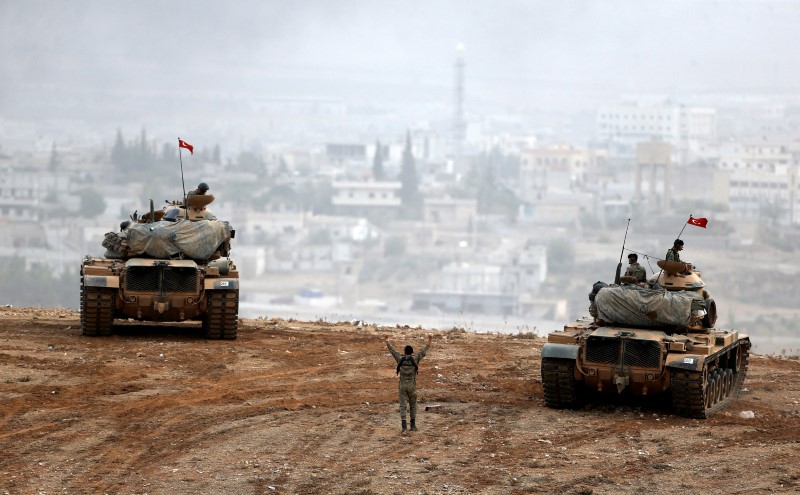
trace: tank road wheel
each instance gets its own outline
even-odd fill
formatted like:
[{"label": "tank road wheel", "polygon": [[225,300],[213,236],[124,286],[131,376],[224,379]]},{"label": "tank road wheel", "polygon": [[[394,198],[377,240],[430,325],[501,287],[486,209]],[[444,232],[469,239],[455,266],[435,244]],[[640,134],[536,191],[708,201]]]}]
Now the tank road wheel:
[{"label": "tank road wheel", "polygon": [[725,369],[724,372],[725,394],[726,397],[731,396],[733,391],[734,377],[733,379],[734,374],[732,369]]},{"label": "tank road wheel", "polygon": [[[743,340],[736,343],[734,349],[729,349],[736,356],[727,362],[723,361],[725,367],[719,368],[709,374],[707,367],[714,356],[709,357],[704,364],[703,372],[675,369],[671,371],[671,384],[673,407],[678,414],[688,417],[701,418],[706,418],[723,408],[738,396],[743,385],[747,370],[750,344],[749,340]],[[716,356],[720,356],[724,351],[720,351]]]},{"label": "tank road wheel", "polygon": [[708,409],[712,407],[715,404],[717,395],[717,382],[715,378],[714,374],[710,374],[706,382],[705,389],[705,407]]},{"label": "tank road wheel", "polygon": [[578,384],[574,377],[574,373],[575,361],[571,359],[542,358],[541,371],[544,394],[544,399],[546,406],[554,408],[571,408],[579,405],[578,388]]},{"label": "tank road wheel", "polygon": [[114,318],[113,314],[114,308],[115,289],[95,287],[85,287],[82,282],[80,298],[81,306],[81,318],[80,316],[82,334],[88,336],[106,336],[111,335],[113,322]]},{"label": "tank road wheel", "polygon": [[715,391],[715,395],[714,402],[717,403],[721,402],[725,396],[724,377],[722,370],[717,369],[714,373]]},{"label": "tank road wheel", "polygon": [[203,319],[203,327],[206,338],[213,339],[224,339],[231,340],[236,339],[237,335],[238,319],[238,291],[210,291],[208,294],[208,304],[207,313]]}]

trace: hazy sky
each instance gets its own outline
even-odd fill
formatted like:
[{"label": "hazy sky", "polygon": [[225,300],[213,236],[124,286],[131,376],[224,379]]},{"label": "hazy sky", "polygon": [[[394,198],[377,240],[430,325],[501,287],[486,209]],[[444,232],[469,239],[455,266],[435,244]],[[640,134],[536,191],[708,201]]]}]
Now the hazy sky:
[{"label": "hazy sky", "polygon": [[800,23],[800,2],[760,0],[748,1],[658,0],[604,1],[576,0],[442,1],[323,0],[313,1],[172,1],[0,0],[0,114],[20,111],[26,104],[49,99],[64,101],[96,94],[105,96],[197,94],[253,94],[265,96],[329,96],[373,102],[447,96],[452,89],[454,48],[459,41],[466,45],[467,97],[505,103],[559,104],[558,98],[590,99],[595,95],[619,95],[628,92],[685,93],[709,91],[744,91],[760,93],[798,89],[800,53],[794,45]]}]

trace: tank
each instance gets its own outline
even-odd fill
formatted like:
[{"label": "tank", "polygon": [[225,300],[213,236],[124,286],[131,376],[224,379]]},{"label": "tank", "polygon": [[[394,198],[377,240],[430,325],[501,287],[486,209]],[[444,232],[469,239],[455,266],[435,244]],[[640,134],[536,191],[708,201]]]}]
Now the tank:
[{"label": "tank", "polygon": [[185,201],[172,201],[159,210],[154,210],[151,199],[150,211],[140,216],[135,212],[130,221],[121,223],[121,232],[108,232],[101,244],[107,249],[103,257],[85,256],[80,269],[81,280],[80,297],[82,334],[88,336],[106,336],[112,334],[115,319],[129,319],[154,322],[200,321],[206,337],[212,339],[233,339],[237,338],[239,293],[239,273],[235,264],[230,258],[230,240],[235,237],[235,232],[226,221],[219,221],[206,206],[215,200],[212,194],[188,196]]},{"label": "tank", "polygon": [[750,341],[748,336],[733,330],[716,329],[716,305],[696,268],[685,263],[658,261],[661,271],[642,284],[622,276],[619,284],[595,283],[589,296],[591,317],[584,317],[566,325],[562,331],[551,332],[542,350],[541,371],[545,405],[554,408],[575,408],[584,403],[590,395],[601,398],[609,394],[646,397],[658,395],[669,400],[675,413],[686,417],[706,418],[727,406],[739,395],[747,372]]}]

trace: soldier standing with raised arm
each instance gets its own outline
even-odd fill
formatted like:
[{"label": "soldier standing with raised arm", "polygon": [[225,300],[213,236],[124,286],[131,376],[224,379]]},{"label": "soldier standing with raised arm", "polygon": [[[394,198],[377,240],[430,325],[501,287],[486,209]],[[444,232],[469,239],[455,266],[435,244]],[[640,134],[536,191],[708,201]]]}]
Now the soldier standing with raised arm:
[{"label": "soldier standing with raised arm", "polygon": [[411,427],[411,431],[417,431],[416,422],[416,379],[419,363],[426,354],[430,346],[432,340],[432,336],[428,335],[428,343],[420,352],[414,355],[413,347],[409,345],[405,346],[403,355],[397,352],[389,340],[389,336],[385,335],[386,345],[397,363],[396,373],[399,377],[398,392],[399,390],[399,402],[402,428],[401,433],[405,434],[407,432],[406,409],[406,402],[408,401],[410,411]]}]

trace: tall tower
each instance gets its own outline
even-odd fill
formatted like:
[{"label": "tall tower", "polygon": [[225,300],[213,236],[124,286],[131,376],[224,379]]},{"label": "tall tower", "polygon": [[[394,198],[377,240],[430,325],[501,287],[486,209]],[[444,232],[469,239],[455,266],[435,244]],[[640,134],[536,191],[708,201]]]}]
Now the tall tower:
[{"label": "tall tower", "polygon": [[466,125],[464,119],[464,51],[465,49],[463,43],[457,43],[456,50],[454,95],[453,135],[453,166],[454,172],[459,173],[463,171],[463,146],[465,138]]}]

